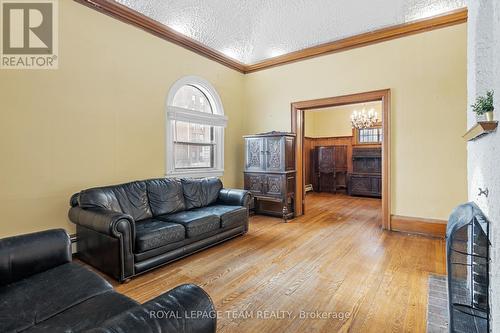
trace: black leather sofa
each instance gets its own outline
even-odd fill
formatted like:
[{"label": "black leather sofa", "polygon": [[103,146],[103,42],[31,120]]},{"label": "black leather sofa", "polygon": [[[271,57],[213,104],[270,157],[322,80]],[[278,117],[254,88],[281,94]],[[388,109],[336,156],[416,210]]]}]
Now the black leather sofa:
[{"label": "black leather sofa", "polygon": [[139,332],[160,333],[196,332],[203,333],[216,331],[216,313],[212,302],[207,294],[200,288],[194,285],[181,285],[142,305],[129,298],[114,291],[111,285],[97,274],[80,265],[72,262],[69,236],[62,228],[30,234],[0,239],[0,333],[18,332],[29,333],[56,332],[74,333],[78,332],[95,333]]},{"label": "black leather sofa", "polygon": [[216,178],[190,179],[160,178],[133,182],[112,186],[87,189],[73,195],[70,201],[71,207],[69,213],[70,220],[77,225],[77,250],[80,259],[122,282],[134,276],[247,232],[248,228],[248,207],[251,195],[246,190],[224,189],[220,180]]}]

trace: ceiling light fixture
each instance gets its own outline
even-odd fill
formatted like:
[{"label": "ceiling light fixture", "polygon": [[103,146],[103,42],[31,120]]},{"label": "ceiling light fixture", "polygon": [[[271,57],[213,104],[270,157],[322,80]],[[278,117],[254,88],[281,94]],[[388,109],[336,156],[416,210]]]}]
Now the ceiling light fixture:
[{"label": "ceiling light fixture", "polygon": [[351,124],[353,128],[361,129],[373,127],[373,125],[377,123],[378,119],[377,118],[377,113],[373,108],[368,111],[367,112],[364,106],[361,111],[354,110],[351,116]]}]

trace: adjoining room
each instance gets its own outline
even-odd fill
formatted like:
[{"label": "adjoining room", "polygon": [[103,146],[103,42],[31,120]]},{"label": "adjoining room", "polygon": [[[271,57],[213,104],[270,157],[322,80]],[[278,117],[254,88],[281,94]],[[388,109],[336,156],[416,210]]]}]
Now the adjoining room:
[{"label": "adjoining room", "polygon": [[333,200],[339,196],[343,197],[343,205],[348,205],[356,197],[369,197],[380,203],[382,196],[382,174],[383,156],[382,152],[383,132],[382,120],[383,116],[383,109],[381,100],[367,103],[349,104],[334,107],[306,110],[304,117],[304,143],[303,154],[306,198],[305,211],[307,212],[308,197],[321,198],[321,200]]}]

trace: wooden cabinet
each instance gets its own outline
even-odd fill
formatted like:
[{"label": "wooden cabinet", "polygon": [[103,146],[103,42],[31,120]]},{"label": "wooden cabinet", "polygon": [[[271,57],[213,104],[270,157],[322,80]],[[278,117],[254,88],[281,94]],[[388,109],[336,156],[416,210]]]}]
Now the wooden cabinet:
[{"label": "wooden cabinet", "polygon": [[249,136],[245,136],[245,160],[244,183],[245,189],[251,191],[255,198],[254,208],[257,213],[262,213],[277,216],[282,216],[285,220],[294,216],[294,212],[295,172],[295,135],[287,133],[275,132]]},{"label": "wooden cabinet", "polygon": [[311,159],[312,163],[312,173],[311,177],[314,190],[320,192],[330,192],[334,193],[341,189],[346,189],[347,176],[347,146],[334,145],[332,146],[318,146],[313,150]]},{"label": "wooden cabinet", "polygon": [[335,153],[333,146],[321,146],[315,148],[312,152],[312,169],[313,175],[311,176],[314,191],[321,192],[335,192],[335,161],[334,157]]},{"label": "wooden cabinet", "polygon": [[381,176],[373,175],[366,175],[352,174],[350,180],[350,194],[353,195],[367,196],[380,197],[381,195]]},{"label": "wooden cabinet", "polygon": [[287,171],[295,171],[295,145],[294,147],[295,137],[290,134],[279,136],[273,136],[269,134],[263,135],[249,136],[245,136],[245,149],[246,153],[245,166],[245,172],[256,171],[280,172]]},{"label": "wooden cabinet", "polygon": [[381,197],[382,185],[381,173],[382,169],[382,161],[381,148],[353,148],[353,172],[350,176],[349,181],[349,195],[355,195],[366,196]]}]

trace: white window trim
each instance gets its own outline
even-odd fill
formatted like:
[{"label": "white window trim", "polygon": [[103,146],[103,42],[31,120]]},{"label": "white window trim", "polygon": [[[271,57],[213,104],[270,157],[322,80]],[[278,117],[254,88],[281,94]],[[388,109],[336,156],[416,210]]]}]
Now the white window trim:
[{"label": "white window trim", "polygon": [[[185,76],[174,83],[170,89],[167,97],[166,108],[166,176],[173,177],[192,177],[196,178],[207,177],[218,177],[223,176],[224,170],[224,129],[227,123],[227,118],[224,114],[223,106],[220,98],[216,90],[208,81],[196,76]],[[175,156],[174,136],[176,120],[214,126],[215,147],[213,168],[193,169],[175,169],[175,162],[173,156]],[[201,90],[208,98],[213,110],[214,114],[210,114],[172,106],[174,97],[177,91],[184,85],[191,85]]]}]

